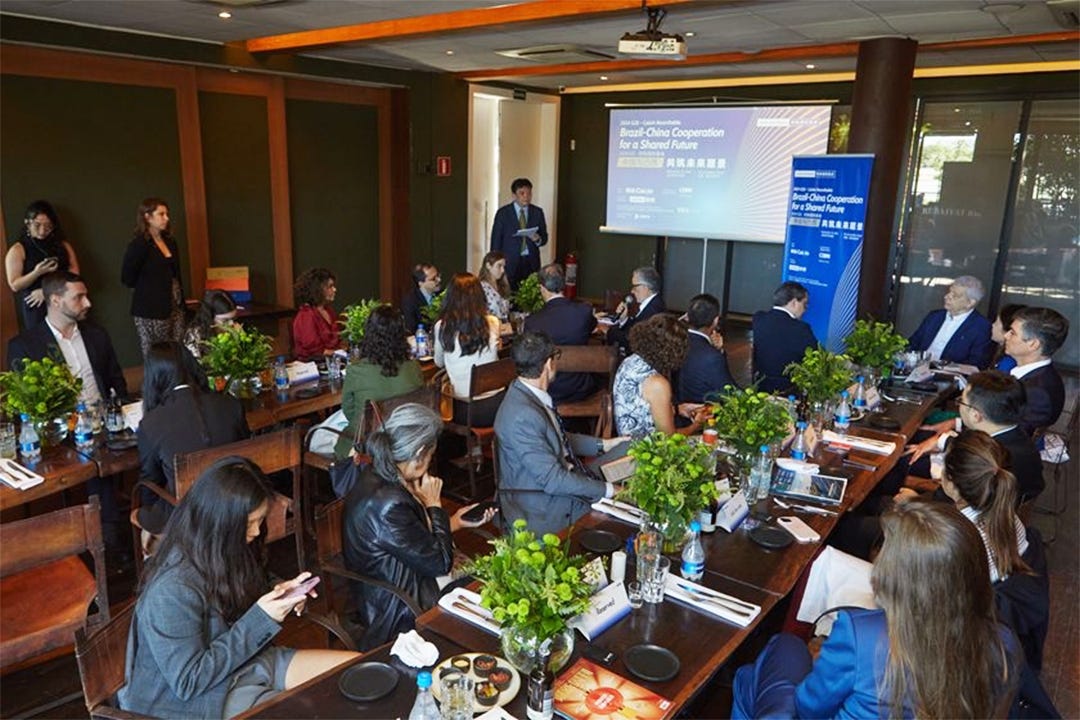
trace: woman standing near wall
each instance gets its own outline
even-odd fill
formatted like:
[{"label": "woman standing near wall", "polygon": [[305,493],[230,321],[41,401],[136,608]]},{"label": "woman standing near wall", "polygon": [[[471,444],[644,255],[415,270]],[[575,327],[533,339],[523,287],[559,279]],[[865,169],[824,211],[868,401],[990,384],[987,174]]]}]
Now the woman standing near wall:
[{"label": "woman standing near wall", "polygon": [[165,201],[158,198],[146,198],[140,204],[137,211],[135,235],[129,244],[123,260],[121,278],[124,285],[133,289],[131,311],[144,357],[152,343],[163,341],[182,341],[184,332],[184,301],[181,283],[178,247],[169,230],[169,210]]},{"label": "woman standing near wall", "polygon": [[48,201],[39,200],[31,203],[24,213],[23,227],[17,240],[8,251],[5,258],[5,267],[8,283],[15,296],[18,313],[24,329],[35,325],[45,319],[46,311],[40,278],[51,272],[61,269],[79,274],[78,259],[71,245],[66,239],[55,210]]}]

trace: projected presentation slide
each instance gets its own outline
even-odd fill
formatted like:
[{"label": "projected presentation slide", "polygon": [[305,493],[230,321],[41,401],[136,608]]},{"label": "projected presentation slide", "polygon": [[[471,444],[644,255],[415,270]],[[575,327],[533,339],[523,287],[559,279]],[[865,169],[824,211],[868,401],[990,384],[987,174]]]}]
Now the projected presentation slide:
[{"label": "projected presentation slide", "polygon": [[772,242],[784,242],[792,156],[826,154],[830,119],[830,106],[772,106],[768,107],[721,107],[611,109],[610,118],[606,223],[601,231],[632,234]]}]

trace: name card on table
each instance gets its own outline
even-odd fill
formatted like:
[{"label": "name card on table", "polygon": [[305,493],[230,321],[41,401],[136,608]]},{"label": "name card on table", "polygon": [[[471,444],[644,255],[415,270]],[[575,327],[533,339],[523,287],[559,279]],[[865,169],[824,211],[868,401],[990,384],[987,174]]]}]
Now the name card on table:
[{"label": "name card on table", "polygon": [[141,400],[122,405],[121,411],[125,426],[136,433],[143,417],[143,404]]},{"label": "name card on table", "polygon": [[882,401],[879,391],[874,385],[866,388],[865,397],[868,409],[873,409],[880,406]]},{"label": "name card on table", "polygon": [[290,384],[298,384],[319,379],[319,374],[318,365],[314,362],[303,362],[295,361],[287,364],[286,367]]},{"label": "name card on table", "polygon": [[624,585],[620,583],[612,583],[592,596],[590,600],[589,609],[569,621],[567,626],[578,630],[590,641],[610,627],[623,617],[630,613],[631,609]]},{"label": "name card on table", "polygon": [[720,508],[717,513],[715,525],[730,533],[734,531],[739,525],[749,514],[749,508],[744,494],[741,490],[736,493],[725,503]]}]

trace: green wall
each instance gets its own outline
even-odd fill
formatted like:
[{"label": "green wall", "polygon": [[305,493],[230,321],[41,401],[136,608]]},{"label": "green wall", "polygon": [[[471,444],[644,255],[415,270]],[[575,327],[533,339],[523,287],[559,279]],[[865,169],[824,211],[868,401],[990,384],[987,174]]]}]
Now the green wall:
[{"label": "green wall", "polygon": [[290,200],[293,247],[294,274],[298,275],[308,267],[329,267],[337,277],[338,296],[335,305],[339,310],[362,299],[379,297],[378,200],[378,166],[381,149],[378,142],[377,112],[374,107],[288,99],[286,103]]},{"label": "green wall", "polygon": [[23,210],[33,200],[46,199],[53,203],[76,252],[93,304],[90,317],[108,329],[123,366],[142,363],[130,311],[130,291],[120,284],[121,259],[132,235],[138,203],[147,196],[159,196],[169,203],[172,228],[179,244],[185,292],[189,286],[175,98],[172,90],[4,75],[0,88],[0,126],[0,183],[4,215],[11,241],[18,237]]},{"label": "green wall", "polygon": [[269,136],[267,122],[267,105],[264,97],[207,92],[199,92],[199,108],[211,267],[230,266],[248,266],[250,286],[254,302],[276,303],[275,268],[273,249],[272,202],[270,186]]}]

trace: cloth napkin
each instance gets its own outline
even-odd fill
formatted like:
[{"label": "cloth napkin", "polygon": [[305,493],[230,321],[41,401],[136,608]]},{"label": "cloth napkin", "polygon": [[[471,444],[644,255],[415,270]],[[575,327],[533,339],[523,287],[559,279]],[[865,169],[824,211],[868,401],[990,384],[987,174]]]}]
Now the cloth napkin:
[{"label": "cloth napkin", "polygon": [[[710,589],[681,577],[669,573],[666,578],[665,595],[678,601],[690,605],[696,609],[742,627],[748,627],[762,611],[759,606]],[[689,588],[694,591],[707,595],[719,596],[735,602],[741,610],[745,610],[746,614],[730,609],[687,590],[683,588]]]},{"label": "cloth napkin", "polygon": [[407,665],[414,668],[431,667],[437,663],[439,656],[437,647],[433,644],[424,640],[414,629],[406,633],[400,633],[392,646],[391,655],[396,655]]},{"label": "cloth napkin", "polygon": [[[44,478],[11,459],[0,459],[0,481],[16,489],[25,490],[40,484],[44,482]],[[13,470],[10,466],[14,466]]]},{"label": "cloth napkin", "polygon": [[481,600],[480,595],[464,588],[457,588],[441,596],[438,603],[443,610],[497,636],[501,636],[501,628],[492,616],[490,611],[480,605]]},{"label": "cloth napkin", "polygon": [[639,525],[642,517],[642,511],[628,504],[604,498],[594,503],[590,506],[597,511],[606,514],[634,525]]}]

